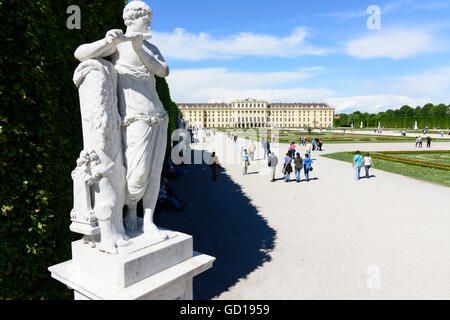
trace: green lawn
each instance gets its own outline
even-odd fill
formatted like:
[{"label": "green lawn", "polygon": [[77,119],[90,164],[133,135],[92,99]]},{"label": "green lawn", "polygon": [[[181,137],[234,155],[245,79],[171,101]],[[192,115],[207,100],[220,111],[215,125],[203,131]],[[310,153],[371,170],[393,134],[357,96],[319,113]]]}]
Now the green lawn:
[{"label": "green lawn", "polygon": [[[450,187],[450,170],[446,170],[405,164],[377,158],[372,158],[376,169],[382,170],[422,180],[439,184]],[[413,154],[409,154],[397,153],[399,154],[390,153],[386,155],[407,159],[437,163],[449,165],[450,163],[450,151],[447,153],[418,152]],[[355,152],[340,152],[338,153],[326,154],[321,156],[352,163]],[[375,154],[379,152],[371,152]]]},{"label": "green lawn", "polygon": [[[357,134],[338,132],[329,132],[325,131],[309,134],[304,131],[294,130],[296,131],[285,130],[287,131],[280,130],[278,138],[280,143],[291,143],[289,142],[294,141],[299,144],[300,136],[305,136],[311,139],[318,138],[322,139],[324,144],[333,143],[381,143],[400,142],[415,143],[415,137],[388,136],[384,135],[371,135]],[[248,129],[234,130],[228,129],[232,132],[235,132],[241,137],[260,141],[263,136],[259,136],[260,132],[256,129]],[[438,139],[442,142],[448,142],[450,139]],[[270,138],[272,130],[268,129],[267,134]],[[434,144],[437,140],[435,138],[433,142]]]}]

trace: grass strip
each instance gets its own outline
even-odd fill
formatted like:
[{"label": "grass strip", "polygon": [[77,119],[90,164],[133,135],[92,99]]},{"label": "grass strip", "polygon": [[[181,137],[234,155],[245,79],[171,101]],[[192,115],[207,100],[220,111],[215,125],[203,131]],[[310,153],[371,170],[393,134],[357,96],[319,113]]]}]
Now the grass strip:
[{"label": "grass strip", "polygon": [[[379,158],[373,159],[375,169],[381,170],[409,177],[450,187],[450,174],[448,171],[444,171],[440,168],[428,166],[419,166],[409,163],[400,162]],[[344,161],[351,164],[353,161],[354,152],[337,152],[339,153],[324,154],[319,156],[330,158],[335,160]]]}]

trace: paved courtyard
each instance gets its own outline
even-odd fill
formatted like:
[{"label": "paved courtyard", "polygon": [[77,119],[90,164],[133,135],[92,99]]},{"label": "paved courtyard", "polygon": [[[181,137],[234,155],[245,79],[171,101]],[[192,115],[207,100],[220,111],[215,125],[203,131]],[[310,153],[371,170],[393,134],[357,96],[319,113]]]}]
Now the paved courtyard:
[{"label": "paved courtyard", "polygon": [[[443,299],[450,299],[450,188],[375,169],[370,170],[373,178],[356,181],[351,164],[319,156],[328,152],[353,151],[359,148],[369,151],[382,150],[414,150],[413,144],[405,143],[367,144],[324,144],[324,151],[312,153],[314,171],[310,175],[311,181],[285,183],[281,180],[271,184],[269,175],[263,174],[267,169],[267,160],[258,160],[252,163],[246,176],[242,176],[242,164],[222,162],[225,153],[235,153],[236,145],[225,138],[225,134],[217,133],[215,141],[203,146],[198,145],[193,148],[217,152],[224,168],[220,173],[217,182],[212,182],[210,169],[204,165],[188,165],[185,178],[171,182],[176,193],[190,204],[185,212],[164,211],[157,215],[157,222],[164,226],[192,234],[194,238],[194,249],[218,257],[212,269],[194,279],[194,299]],[[450,149],[450,143],[433,143],[432,149]],[[282,154],[276,178],[282,178],[281,167]],[[262,152],[258,150],[256,159],[262,159]],[[280,151],[287,150],[288,146],[281,144]]]}]

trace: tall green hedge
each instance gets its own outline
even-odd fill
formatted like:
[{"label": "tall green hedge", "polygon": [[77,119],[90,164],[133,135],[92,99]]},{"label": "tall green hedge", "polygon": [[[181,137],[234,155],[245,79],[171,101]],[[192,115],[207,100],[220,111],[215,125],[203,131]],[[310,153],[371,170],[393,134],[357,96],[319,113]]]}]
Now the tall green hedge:
[{"label": "tall green hedge", "polygon": [[[70,290],[49,277],[48,266],[70,259],[70,242],[79,237],[69,231],[69,214],[73,204],[71,173],[75,165],[75,161],[82,147],[82,139],[78,92],[72,81],[72,76],[78,62],[72,55],[78,45],[97,40],[104,36],[107,30],[114,28],[126,29],[121,18],[125,0],[79,0],[75,1],[53,0],[0,0],[0,17],[2,21],[0,32],[0,176],[0,299],[52,299],[71,298]],[[66,28],[67,6],[77,4],[81,9],[81,30]],[[171,115],[171,129],[176,111],[171,102],[165,80],[160,78],[158,85],[165,94],[161,98]]]},{"label": "tall green hedge", "polygon": [[415,123],[416,120],[419,128],[431,128],[450,129],[450,105],[441,104],[435,105],[429,103],[421,107],[419,106],[415,108],[405,105],[398,109],[394,110],[389,110],[375,114],[363,113],[356,111],[350,114],[340,113],[339,118],[334,120],[334,127],[346,126],[350,126],[353,121],[355,127],[359,127],[362,120],[364,127],[378,127],[379,121],[383,127],[398,128],[411,128]]},{"label": "tall green hedge", "polygon": [[171,136],[172,132],[176,129],[177,123],[177,118],[179,113],[181,116],[181,112],[175,102],[172,101],[170,97],[170,91],[167,83],[165,79],[155,76],[156,80],[156,89],[162,103],[167,111],[169,115],[169,120],[167,140],[166,155],[170,155],[171,141]]}]

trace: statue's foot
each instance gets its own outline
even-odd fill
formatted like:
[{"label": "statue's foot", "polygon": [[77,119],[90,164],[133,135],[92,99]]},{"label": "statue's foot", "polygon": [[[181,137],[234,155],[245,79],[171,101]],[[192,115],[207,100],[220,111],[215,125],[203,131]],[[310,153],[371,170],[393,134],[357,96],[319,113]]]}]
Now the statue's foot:
[{"label": "statue's foot", "polygon": [[167,240],[169,237],[167,233],[161,230],[159,230],[155,224],[151,222],[147,222],[149,223],[144,223],[143,230],[144,233],[152,237],[155,237],[160,239],[161,240]]},{"label": "statue's foot", "polygon": [[136,230],[137,228],[137,220],[136,213],[131,212],[127,212],[129,213],[125,216],[124,223],[124,225],[127,230]]},{"label": "statue's foot", "polygon": [[102,239],[102,240],[97,246],[97,247],[100,251],[112,254],[116,254],[118,253],[117,248],[114,241],[111,239]]},{"label": "statue's foot", "polygon": [[130,239],[127,237],[129,239],[124,239],[124,237],[119,237],[116,241],[116,246],[119,247],[124,247],[130,245],[131,245],[132,242],[128,240]]}]

